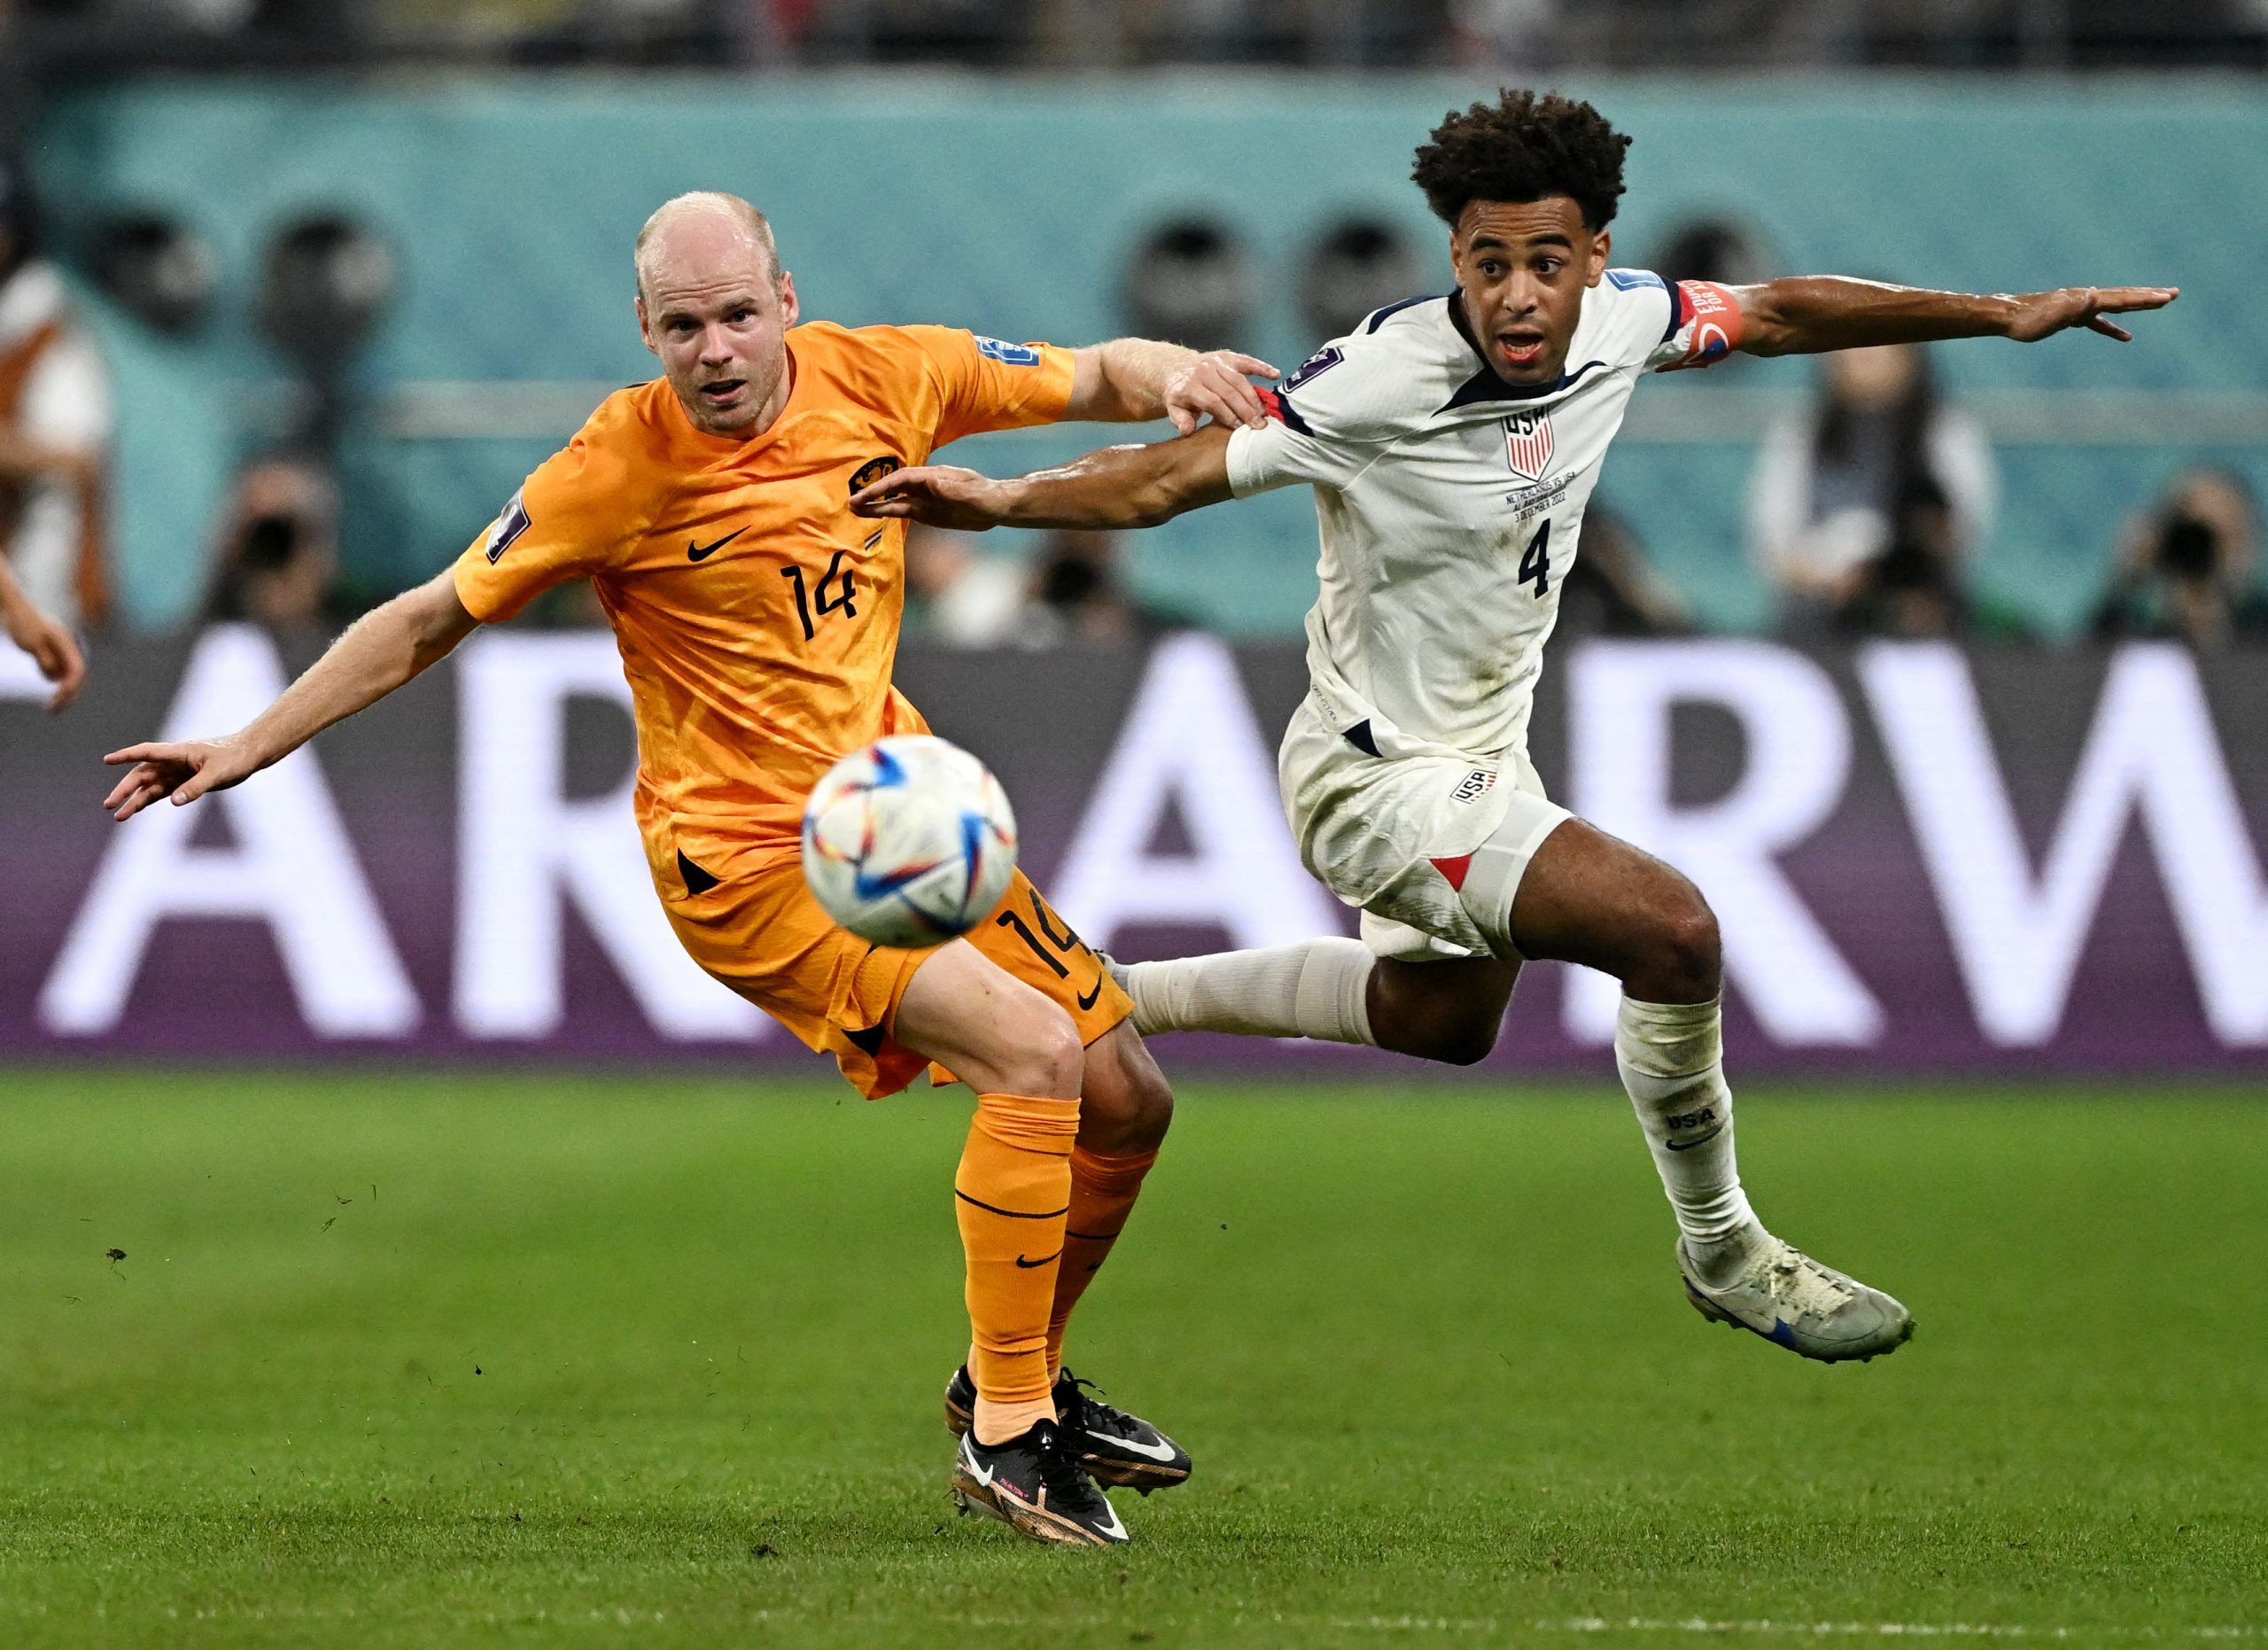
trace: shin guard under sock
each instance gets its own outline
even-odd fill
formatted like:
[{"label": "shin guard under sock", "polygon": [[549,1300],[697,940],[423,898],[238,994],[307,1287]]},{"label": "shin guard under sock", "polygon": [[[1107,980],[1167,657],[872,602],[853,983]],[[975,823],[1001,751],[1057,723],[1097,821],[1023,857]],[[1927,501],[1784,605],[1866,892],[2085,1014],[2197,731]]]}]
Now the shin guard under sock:
[{"label": "shin guard under sock", "polygon": [[974,1336],[967,1364],[978,1395],[975,1424],[979,1443],[998,1444],[1053,1415],[1047,1353],[1049,1324],[1071,1192],[1071,1163],[1079,1112],[1076,1100],[982,1094],[955,1178],[955,1208],[967,1264],[966,1297]]},{"label": "shin guard under sock", "polygon": [[1756,1222],[1741,1185],[1735,1155],[1732,1097],[1721,1073],[1720,1002],[1687,1005],[1645,1003],[1623,998],[1614,1038],[1618,1068],[1646,1135],[1663,1185],[1675,1212],[1689,1252],[1704,1269],[1734,1246],[1744,1247]]}]

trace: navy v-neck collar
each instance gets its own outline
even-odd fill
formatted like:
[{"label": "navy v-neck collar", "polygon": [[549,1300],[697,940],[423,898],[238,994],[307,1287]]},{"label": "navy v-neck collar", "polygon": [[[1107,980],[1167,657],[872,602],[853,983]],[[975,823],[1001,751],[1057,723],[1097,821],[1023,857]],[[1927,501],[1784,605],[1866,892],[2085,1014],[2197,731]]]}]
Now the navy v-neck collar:
[{"label": "navy v-neck collar", "polygon": [[1458,388],[1440,411],[1444,413],[1462,406],[1501,401],[1525,402],[1557,394],[1576,385],[1591,370],[1606,366],[1603,360],[1591,360],[1571,372],[1565,372],[1553,383],[1532,385],[1514,385],[1501,378],[1488,364],[1487,357],[1472,335],[1463,310],[1461,291],[1448,295],[1447,315],[1455,333],[1479,363],[1479,370]]}]

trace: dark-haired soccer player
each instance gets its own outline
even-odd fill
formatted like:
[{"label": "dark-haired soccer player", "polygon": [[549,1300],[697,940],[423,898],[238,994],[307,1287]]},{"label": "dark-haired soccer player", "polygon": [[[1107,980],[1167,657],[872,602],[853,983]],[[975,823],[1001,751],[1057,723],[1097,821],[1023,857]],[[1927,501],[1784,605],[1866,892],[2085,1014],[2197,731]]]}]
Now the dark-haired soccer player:
[{"label": "dark-haired soccer player", "polygon": [[1270,423],[1095,453],[1060,469],[1002,481],[943,466],[905,470],[864,490],[856,509],[955,526],[1129,527],[1294,482],[1315,487],[1322,546],[1320,596],[1308,620],[1312,690],[1291,720],[1280,753],[1282,792],[1306,864],[1346,903],[1362,907],[1362,937],[1135,966],[1123,972],[1141,1031],[1197,1029],[1365,1043],[1455,1063],[1476,1062],[1491,1049],[1524,959],[1565,960],[1607,971],[1623,984],[1615,1055],[1682,1229],[1676,1259],[1695,1307],[1818,1360],[1871,1358],[1903,1343],[1913,1320],[1899,1302],[1813,1260],[1762,1227],[1740,1187],[1720,1041],[1720,948],[1715,917],[1698,891],[1672,868],[1576,819],[1546,798],[1525,749],[1534,684],[1599,468],[1642,372],[1708,365],[1732,348],[1765,355],[1965,337],[2036,340],[2075,326],[2127,340],[2106,315],[2163,307],[2172,288],[2070,289],[2019,296],[1954,294],[1823,276],[1731,288],[1608,267],[1627,144],[1589,104],[1519,90],[1449,116],[1417,153],[1414,177],[1449,230],[1456,290],[1387,307],[1317,353],[1270,393]]}]

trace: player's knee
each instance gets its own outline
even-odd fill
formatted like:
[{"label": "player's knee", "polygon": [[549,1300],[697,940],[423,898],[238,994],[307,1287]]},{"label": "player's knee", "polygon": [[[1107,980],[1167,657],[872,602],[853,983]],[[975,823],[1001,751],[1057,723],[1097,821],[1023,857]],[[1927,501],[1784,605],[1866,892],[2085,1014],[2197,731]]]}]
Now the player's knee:
[{"label": "player's knee", "polygon": [[1036,996],[1001,1027],[1005,1045],[998,1059],[1014,1093],[1039,1096],[1077,1097],[1081,1093],[1084,1055],[1076,1024],[1064,1008]]},{"label": "player's knee", "polygon": [[1170,1088],[1130,1024],[1122,1024],[1096,1040],[1085,1052],[1085,1078],[1081,1098],[1080,1141],[1089,1150],[1109,1155],[1155,1150],[1170,1125],[1174,1102]]},{"label": "player's knee", "polygon": [[1169,1126],[1173,1112],[1173,1095],[1164,1078],[1153,1069],[1146,1072],[1127,1072],[1123,1080],[1103,1086],[1091,1082],[1082,1099],[1080,1139],[1083,1146],[1098,1152],[1117,1154],[1153,1150],[1161,1144]]},{"label": "player's knee", "polygon": [[1153,1065],[1129,1073],[1130,1079],[1124,1090],[1125,1105],[1119,1130],[1122,1150],[1150,1150],[1161,1142],[1173,1119],[1174,1100],[1170,1086]]},{"label": "player's knee", "polygon": [[1716,917],[1701,893],[1687,883],[1656,913],[1648,971],[1676,987],[1682,1000],[1711,994],[1717,989],[1721,969],[1721,941]]}]

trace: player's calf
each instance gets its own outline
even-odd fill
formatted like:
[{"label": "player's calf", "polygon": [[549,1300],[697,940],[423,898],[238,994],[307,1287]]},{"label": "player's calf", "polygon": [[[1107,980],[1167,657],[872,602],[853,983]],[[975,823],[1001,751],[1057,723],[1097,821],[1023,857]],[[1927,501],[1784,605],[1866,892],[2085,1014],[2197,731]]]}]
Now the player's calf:
[{"label": "player's calf", "polygon": [[1367,1002],[1370,1023],[1378,1046],[1396,1053],[1460,1066],[1479,1063],[1494,1049],[1521,966],[1517,961],[1479,958],[1424,961],[1379,958],[1367,980]]}]

